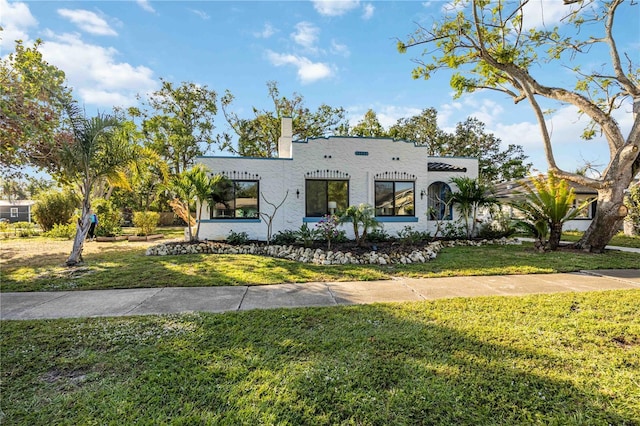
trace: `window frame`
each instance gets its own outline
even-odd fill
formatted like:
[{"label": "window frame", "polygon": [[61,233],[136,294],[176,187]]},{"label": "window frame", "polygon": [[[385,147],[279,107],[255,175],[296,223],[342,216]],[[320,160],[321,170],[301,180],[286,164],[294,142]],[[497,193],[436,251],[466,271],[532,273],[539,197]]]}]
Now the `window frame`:
[{"label": "window frame", "polygon": [[[350,192],[350,179],[324,179],[306,178],[305,181],[305,195],[304,199],[305,205],[305,217],[322,217],[326,215],[331,214],[328,207],[329,197],[329,187],[328,189],[329,182],[342,182],[346,183],[346,206],[345,208],[349,206]],[[311,215],[309,214],[308,205],[308,197],[310,192],[308,189],[308,182],[325,182],[325,192],[326,196],[323,204],[325,209],[325,213],[318,215],[315,214]]]},{"label": "window frame", "polygon": [[18,218],[19,216],[19,208],[15,207],[10,207],[10,217],[13,218]]},{"label": "window frame", "polygon": [[[233,216],[218,216],[214,215],[217,203],[214,201],[212,196],[209,197],[209,216],[210,220],[254,220],[260,218],[260,181],[255,179],[227,179],[231,184],[230,188],[233,193],[230,201],[234,204],[228,209],[223,209],[233,211]],[[255,216],[237,216],[238,209],[237,204],[237,183],[254,183],[256,186],[256,209]]]},{"label": "window frame", "polygon": [[[401,180],[375,180],[374,183],[374,209],[376,217],[415,217],[416,211],[416,186],[415,181]],[[412,206],[413,214],[397,214],[396,211],[397,207],[395,193],[396,195],[396,185],[399,183],[408,184],[412,184]],[[378,209],[377,200],[378,196],[377,185],[380,183],[390,183],[392,186],[392,201],[391,214],[379,214]]]}]

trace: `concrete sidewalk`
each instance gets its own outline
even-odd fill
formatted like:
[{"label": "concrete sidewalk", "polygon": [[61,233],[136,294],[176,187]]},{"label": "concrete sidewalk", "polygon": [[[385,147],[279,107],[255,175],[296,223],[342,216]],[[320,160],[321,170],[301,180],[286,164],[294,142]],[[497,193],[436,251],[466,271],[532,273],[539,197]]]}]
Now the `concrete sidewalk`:
[{"label": "concrete sidewalk", "polygon": [[579,273],[439,278],[414,279],[402,278],[382,281],[285,284],[262,286],[210,287],[202,288],[169,288],[83,291],[6,293],[0,293],[0,320],[29,319],[41,319],[162,314],[199,311],[208,312],[220,312],[289,307],[331,306],[385,302],[405,302],[457,297],[492,296],[512,296],[541,293],[577,292],[640,288],[640,269],[630,270],[611,270],[583,271]]}]

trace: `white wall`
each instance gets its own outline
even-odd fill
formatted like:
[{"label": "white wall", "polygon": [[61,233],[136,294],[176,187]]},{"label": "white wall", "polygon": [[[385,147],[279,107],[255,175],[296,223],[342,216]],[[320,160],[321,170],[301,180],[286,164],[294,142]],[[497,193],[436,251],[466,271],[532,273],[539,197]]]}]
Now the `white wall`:
[{"label": "white wall", "polygon": [[[282,230],[296,230],[302,225],[305,212],[305,173],[330,170],[349,174],[349,205],[364,203],[374,205],[374,184],[376,174],[385,172],[415,175],[415,217],[419,221],[405,222],[383,222],[384,230],[393,236],[407,225],[415,229],[435,231],[435,222],[427,221],[427,197],[421,198],[419,194],[433,182],[440,181],[448,183],[451,177],[464,175],[474,178],[478,177],[478,164],[476,159],[466,158],[440,158],[428,157],[426,148],[416,146],[412,143],[388,139],[331,137],[292,143],[292,159],[269,159],[226,157],[201,157],[197,160],[215,173],[226,172],[249,172],[260,176],[260,191],[265,197],[260,199],[260,211],[271,213],[274,209],[264,202],[264,198],[277,205],[281,202],[288,190],[286,202],[278,211],[273,224],[273,235]],[[250,239],[266,240],[267,226],[264,221],[234,220],[203,220],[199,237],[217,240],[225,239],[231,231],[248,233]],[[427,161],[437,161],[467,168],[467,172],[427,172]],[[351,225],[344,227],[350,237],[353,237]],[[405,178],[401,175],[395,180],[414,180],[413,177]],[[367,155],[356,155],[356,151],[369,153]],[[315,223],[308,223],[311,228]]]}]

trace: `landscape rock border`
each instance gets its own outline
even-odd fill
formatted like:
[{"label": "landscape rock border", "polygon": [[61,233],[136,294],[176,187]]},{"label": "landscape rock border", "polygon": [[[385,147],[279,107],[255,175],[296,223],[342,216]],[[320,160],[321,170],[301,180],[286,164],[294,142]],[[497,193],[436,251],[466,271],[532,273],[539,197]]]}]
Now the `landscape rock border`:
[{"label": "landscape rock border", "polygon": [[288,245],[249,244],[236,246],[218,242],[206,241],[195,243],[183,243],[161,244],[150,247],[146,250],[146,256],[159,256],[189,254],[243,254],[260,255],[319,265],[370,264],[386,265],[391,264],[401,264],[424,263],[436,258],[440,250],[445,247],[464,246],[501,245],[521,245],[521,241],[516,238],[503,238],[492,240],[457,240],[432,242],[419,249],[414,249],[409,252],[400,251],[392,254],[379,253],[374,250],[360,255],[355,255],[351,252],[331,251]]}]

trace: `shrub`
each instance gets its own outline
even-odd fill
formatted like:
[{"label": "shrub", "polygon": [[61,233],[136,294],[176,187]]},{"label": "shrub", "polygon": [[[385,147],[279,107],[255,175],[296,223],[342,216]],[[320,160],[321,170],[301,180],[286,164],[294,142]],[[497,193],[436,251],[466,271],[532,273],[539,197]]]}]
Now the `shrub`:
[{"label": "shrub", "polygon": [[307,223],[304,223],[296,233],[297,241],[301,243],[305,247],[312,247],[313,243],[318,237],[318,230],[309,228]]},{"label": "shrub", "polygon": [[410,226],[405,226],[402,230],[398,232],[398,238],[402,244],[409,245],[413,245],[418,244],[425,241],[429,241],[431,239],[431,235],[427,232],[423,232],[415,230]]},{"label": "shrub", "polygon": [[507,213],[499,212],[493,216],[492,220],[481,225],[478,235],[480,238],[491,239],[506,237],[508,237],[515,233],[516,230],[508,214]]},{"label": "shrub", "polygon": [[442,230],[442,234],[444,239],[459,239],[466,238],[467,232],[467,228],[464,223],[448,221],[444,226]]},{"label": "shrub", "polygon": [[297,232],[293,230],[286,230],[278,232],[272,239],[271,242],[276,245],[289,245],[294,243],[298,240]]},{"label": "shrub", "polygon": [[245,244],[249,241],[248,234],[245,232],[235,232],[231,230],[226,240],[228,244],[235,245],[240,245]]},{"label": "shrub", "polygon": [[135,212],[133,215],[133,222],[134,226],[138,228],[137,235],[142,236],[146,236],[154,233],[156,229],[159,222],[160,217],[159,213],[155,212]]},{"label": "shrub", "polygon": [[371,242],[385,242],[390,240],[391,238],[389,234],[382,228],[373,228],[366,236],[366,241]]},{"label": "shrub", "polygon": [[122,216],[119,210],[116,209],[110,200],[102,199],[98,199],[93,202],[93,210],[98,217],[98,223],[95,232],[96,236],[107,236],[109,237],[119,235],[121,232],[121,224]]},{"label": "shrub", "polygon": [[36,235],[36,230],[34,224],[29,222],[14,222],[12,225],[15,235],[21,237],[30,237]]},{"label": "shrub", "polygon": [[56,238],[73,239],[77,231],[77,227],[75,223],[70,223],[66,224],[55,224],[53,228],[42,235],[51,238]]},{"label": "shrub", "polygon": [[32,212],[34,219],[45,232],[51,230],[57,224],[65,224],[69,223],[79,202],[78,198],[71,191],[62,191],[50,190],[41,193],[32,208]]}]

